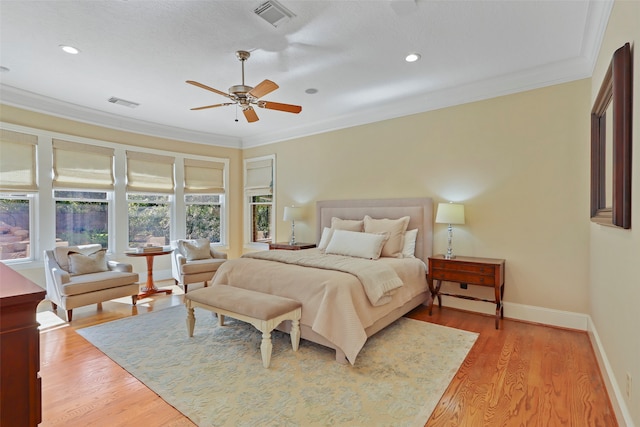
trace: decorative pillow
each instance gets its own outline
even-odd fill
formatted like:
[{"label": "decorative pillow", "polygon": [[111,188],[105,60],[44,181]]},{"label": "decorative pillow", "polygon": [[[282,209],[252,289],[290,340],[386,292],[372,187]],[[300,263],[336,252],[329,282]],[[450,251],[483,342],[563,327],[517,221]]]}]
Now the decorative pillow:
[{"label": "decorative pillow", "polygon": [[402,257],[404,234],[408,225],[410,217],[406,216],[398,219],[374,219],[367,215],[364,218],[364,229],[365,233],[374,233],[385,232],[389,233],[389,239],[382,248],[381,257],[393,257],[397,258]]},{"label": "decorative pillow", "polygon": [[209,239],[199,239],[195,240],[178,240],[178,246],[181,252],[186,258],[188,261],[204,259],[208,259],[212,258],[210,251],[210,243]]},{"label": "decorative pillow", "polygon": [[363,225],[363,220],[349,220],[341,219],[336,217],[332,217],[331,224],[331,228],[335,230],[337,229],[357,232],[361,232],[364,230]]},{"label": "decorative pillow", "polygon": [[416,238],[417,240],[418,229],[414,229],[405,232],[404,237],[404,243],[402,253],[402,258],[415,258]]},{"label": "decorative pillow", "polygon": [[379,234],[366,233],[343,230],[335,230],[331,239],[324,253],[349,256],[370,259],[379,259],[382,248],[388,237],[387,233]]},{"label": "decorative pillow", "polygon": [[102,249],[88,255],[77,252],[69,252],[68,256],[69,260],[69,273],[72,275],[78,275],[94,273],[108,271],[108,268],[106,254],[106,249]]},{"label": "decorative pillow", "polygon": [[328,245],[332,237],[334,230],[334,229],[326,227],[324,227],[320,241],[318,245],[318,249],[322,251],[324,251]]}]

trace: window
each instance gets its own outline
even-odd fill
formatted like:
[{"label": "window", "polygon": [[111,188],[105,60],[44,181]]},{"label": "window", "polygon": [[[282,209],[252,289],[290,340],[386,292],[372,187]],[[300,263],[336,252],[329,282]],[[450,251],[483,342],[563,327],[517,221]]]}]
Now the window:
[{"label": "window", "polygon": [[250,245],[254,244],[267,243],[273,241],[274,234],[274,171],[275,155],[258,158],[248,159],[245,160],[244,180],[245,184],[244,188],[246,201],[245,230],[246,239]]},{"label": "window", "polygon": [[104,248],[108,248],[109,224],[109,193],[96,191],[77,191],[55,190],[54,194],[56,217],[56,246],[70,246],[99,243]]},{"label": "window", "polygon": [[221,201],[224,196],[218,195],[185,195],[186,219],[186,239],[192,239],[207,238],[213,243],[221,243]]},{"label": "window", "polygon": [[0,150],[2,154],[0,158],[0,192],[4,192],[0,196],[0,260],[23,260],[32,258],[32,240],[31,225],[33,200],[38,189],[36,177],[37,136],[1,129],[0,134]]},{"label": "window", "polygon": [[31,245],[30,221],[31,217],[31,201],[34,195],[0,194],[0,260],[30,259],[31,255],[30,251]]},{"label": "window", "polygon": [[129,226],[129,247],[134,248],[143,247],[148,245],[161,246],[168,245],[170,237],[171,201],[169,195],[146,194],[127,194]]},{"label": "window", "polygon": [[264,195],[260,196],[252,196],[250,200],[250,209],[252,222],[251,225],[251,242],[258,243],[267,243],[272,241],[272,231],[271,233],[273,199],[272,195]]},{"label": "window", "polygon": [[174,158],[152,154],[127,151],[127,191],[129,234],[129,248],[143,247],[147,245],[162,246],[169,244],[170,235],[172,195],[174,191]]},{"label": "window", "polygon": [[221,243],[222,215],[225,189],[224,180],[225,163],[190,159],[184,159],[184,197],[186,213],[186,239],[208,238],[212,243]]}]

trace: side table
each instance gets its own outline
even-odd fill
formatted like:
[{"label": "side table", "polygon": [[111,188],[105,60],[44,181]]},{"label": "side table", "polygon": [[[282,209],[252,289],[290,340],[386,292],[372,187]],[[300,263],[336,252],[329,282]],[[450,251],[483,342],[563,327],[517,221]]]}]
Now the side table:
[{"label": "side table", "polygon": [[155,256],[171,254],[173,249],[169,250],[167,250],[148,252],[125,252],[125,255],[129,257],[146,257],[147,269],[147,278],[145,286],[141,287],[141,292],[138,296],[138,298],[144,298],[154,294],[160,293],[171,294],[173,289],[160,289],[156,287],[153,278],[153,264]]},{"label": "side table", "polygon": [[[503,318],[503,308],[505,259],[482,258],[457,256],[453,259],[445,259],[443,254],[429,257],[428,268],[428,284],[433,300],[429,309],[430,315],[436,298],[441,309],[441,295],[479,301],[496,303],[495,328],[499,330],[499,319]],[[483,299],[465,295],[444,293],[440,291],[442,281],[456,282],[465,285],[472,285],[490,287],[494,288],[495,296],[494,300]],[[435,288],[433,283],[434,279],[436,283]]]},{"label": "side table", "polygon": [[287,242],[280,242],[276,243],[269,243],[269,250],[297,250],[315,248],[317,244],[309,243],[296,243],[292,245]]}]

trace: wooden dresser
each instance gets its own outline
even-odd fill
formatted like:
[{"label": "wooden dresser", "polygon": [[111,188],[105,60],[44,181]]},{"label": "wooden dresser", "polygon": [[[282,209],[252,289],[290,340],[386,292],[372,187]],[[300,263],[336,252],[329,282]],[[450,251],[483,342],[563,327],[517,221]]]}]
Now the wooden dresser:
[{"label": "wooden dresser", "polygon": [[36,307],[45,297],[45,290],[4,264],[0,262],[0,426],[37,426],[41,421],[41,380],[39,374],[39,333],[36,318]]}]

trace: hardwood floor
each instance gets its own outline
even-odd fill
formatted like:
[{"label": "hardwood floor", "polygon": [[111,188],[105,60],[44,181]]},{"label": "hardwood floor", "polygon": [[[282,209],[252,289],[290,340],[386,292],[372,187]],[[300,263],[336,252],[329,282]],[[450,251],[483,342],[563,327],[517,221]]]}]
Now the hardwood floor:
[{"label": "hardwood floor", "polygon": [[[494,330],[494,317],[436,307],[432,317],[422,306],[409,314],[411,318],[480,333],[478,340],[425,426],[618,426],[586,333],[553,328],[504,319],[499,330]],[[94,305],[74,310],[73,322],[67,326],[52,327],[41,332],[41,364],[43,412],[42,426],[194,426],[192,422],[76,333],[75,329],[182,304],[182,291],[174,286],[174,295],[158,295],[142,300],[136,308],[125,302],[105,302],[98,308]],[[49,310],[51,305],[44,302],[38,310]],[[159,282],[159,286],[170,286],[169,282]]]}]

